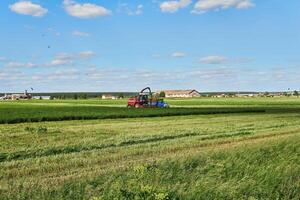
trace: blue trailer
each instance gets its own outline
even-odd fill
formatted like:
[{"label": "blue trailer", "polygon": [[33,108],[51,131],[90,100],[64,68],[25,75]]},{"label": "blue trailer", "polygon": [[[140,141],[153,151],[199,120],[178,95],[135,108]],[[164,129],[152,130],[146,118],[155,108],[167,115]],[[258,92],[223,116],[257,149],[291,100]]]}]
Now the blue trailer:
[{"label": "blue trailer", "polygon": [[162,99],[160,99],[154,102],[152,102],[152,106],[154,107],[161,108],[169,108],[170,107],[168,103],[164,102],[164,100]]}]

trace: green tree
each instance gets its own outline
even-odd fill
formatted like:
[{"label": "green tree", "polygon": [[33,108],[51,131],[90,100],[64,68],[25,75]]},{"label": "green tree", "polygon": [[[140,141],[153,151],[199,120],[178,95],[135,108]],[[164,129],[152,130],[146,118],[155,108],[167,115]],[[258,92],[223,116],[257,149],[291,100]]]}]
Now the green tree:
[{"label": "green tree", "polygon": [[118,94],[118,98],[121,99],[125,98],[124,97],[124,95],[125,94],[122,93]]},{"label": "green tree", "polygon": [[77,100],[78,99],[78,95],[76,94],[74,94],[73,97],[73,99]]},{"label": "green tree", "polygon": [[82,94],[82,99],[87,99],[87,94]]},{"label": "green tree", "polygon": [[299,93],[296,89],[293,93],[293,95],[298,97],[299,95]]},{"label": "green tree", "polygon": [[165,92],[163,91],[161,91],[159,95],[159,97],[165,97]]}]

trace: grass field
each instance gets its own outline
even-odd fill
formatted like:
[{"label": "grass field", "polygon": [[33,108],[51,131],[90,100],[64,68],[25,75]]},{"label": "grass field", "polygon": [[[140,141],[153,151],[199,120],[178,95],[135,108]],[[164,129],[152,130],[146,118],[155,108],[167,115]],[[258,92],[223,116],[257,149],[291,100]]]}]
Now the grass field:
[{"label": "grass field", "polygon": [[[0,199],[199,199],[300,199],[300,110],[300,99],[294,98],[260,98],[258,99],[216,99],[168,100],[173,109],[140,110],[121,108],[127,101],[99,101],[95,100],[77,101],[49,101],[0,102],[0,118],[3,123],[9,122],[15,124],[0,124]],[[37,123],[21,123],[21,119],[44,119]],[[69,120],[77,118],[62,118],[62,116],[77,116],[80,120]],[[50,118],[56,115],[61,118]]]}]

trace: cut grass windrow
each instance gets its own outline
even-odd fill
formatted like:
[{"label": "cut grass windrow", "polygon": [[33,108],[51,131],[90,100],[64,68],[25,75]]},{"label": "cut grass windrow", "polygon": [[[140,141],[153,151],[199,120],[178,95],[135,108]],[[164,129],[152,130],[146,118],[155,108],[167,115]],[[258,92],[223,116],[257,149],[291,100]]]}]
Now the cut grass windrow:
[{"label": "cut grass windrow", "polygon": [[199,136],[200,141],[217,139],[222,138],[227,138],[239,136],[243,136],[253,134],[249,131],[239,131],[235,133],[221,133],[210,135],[212,134],[206,134],[194,132],[176,135],[157,136],[155,137],[143,139],[134,140],[134,139],[123,141],[116,143],[96,145],[84,146],[69,146],[60,148],[60,147],[55,148],[43,149],[38,150],[29,152],[24,151],[11,153],[0,153],[0,162],[10,161],[15,160],[22,160],[32,158],[40,157],[57,155],[62,154],[76,153],[85,151],[100,150],[110,148],[114,148],[142,144],[158,142],[169,140],[174,140],[182,138],[189,137]]}]

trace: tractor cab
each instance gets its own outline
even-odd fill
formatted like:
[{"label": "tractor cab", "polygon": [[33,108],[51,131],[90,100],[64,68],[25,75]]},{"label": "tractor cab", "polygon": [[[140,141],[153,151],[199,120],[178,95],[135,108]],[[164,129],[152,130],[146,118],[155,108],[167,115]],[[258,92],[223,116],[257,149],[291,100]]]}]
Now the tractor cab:
[{"label": "tractor cab", "polygon": [[149,99],[148,95],[143,95],[145,94],[141,95],[141,94],[137,97],[138,99],[138,101],[142,104],[148,104],[149,100]]}]

